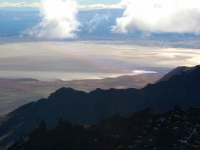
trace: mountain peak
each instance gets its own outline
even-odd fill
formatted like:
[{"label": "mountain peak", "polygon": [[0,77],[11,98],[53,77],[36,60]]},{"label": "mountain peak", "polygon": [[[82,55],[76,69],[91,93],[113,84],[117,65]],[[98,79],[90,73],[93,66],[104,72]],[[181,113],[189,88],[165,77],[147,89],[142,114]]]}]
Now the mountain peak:
[{"label": "mountain peak", "polygon": [[[153,84],[141,89],[134,89],[132,88],[119,90],[113,89],[105,90],[97,89],[89,93],[86,93],[81,91],[77,91],[71,88],[62,88],[51,94],[48,99],[35,102],[25,105],[10,113],[8,118],[2,122],[0,122],[0,147],[9,144],[9,141],[16,141],[24,132],[28,133],[34,130],[41,120],[44,119],[49,130],[55,127],[57,122],[60,118],[71,121],[74,124],[88,124],[94,122],[98,122],[111,116],[116,113],[122,114],[124,116],[117,115],[114,117],[124,120],[123,116],[132,118],[143,119],[151,117],[155,117],[155,113],[162,113],[167,111],[174,107],[174,109],[172,112],[179,112],[180,107],[185,110],[193,106],[200,107],[200,103],[199,99],[200,95],[200,65],[195,67],[191,67],[184,71],[178,75],[175,75],[166,81]],[[144,109],[146,109],[140,113],[134,113]],[[195,107],[190,110],[195,111]],[[180,106],[174,106],[175,104]],[[11,133],[8,131],[14,131]]]},{"label": "mountain peak", "polygon": [[181,73],[189,70],[193,68],[193,67],[180,66],[176,68],[171,71],[165,75],[160,79],[156,82],[167,81],[172,77],[176,75],[180,75]]}]

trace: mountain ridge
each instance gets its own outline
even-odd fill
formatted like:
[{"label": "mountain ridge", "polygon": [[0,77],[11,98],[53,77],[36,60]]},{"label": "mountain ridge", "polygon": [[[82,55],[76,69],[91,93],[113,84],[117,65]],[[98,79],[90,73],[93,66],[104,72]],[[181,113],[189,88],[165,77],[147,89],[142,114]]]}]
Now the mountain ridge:
[{"label": "mountain ridge", "polygon": [[193,67],[180,66],[176,68],[171,71],[165,75],[160,79],[156,82],[166,81],[169,80],[172,76],[176,75],[180,75],[181,73],[192,69]]},{"label": "mountain ridge", "polygon": [[72,122],[72,124],[88,124],[94,122],[98,122],[101,120],[111,116],[115,113],[120,113],[125,116],[128,116],[135,112],[139,111],[146,108],[146,107],[150,107],[155,110],[155,112],[161,113],[167,111],[177,104],[185,110],[192,106],[200,107],[200,103],[199,99],[200,95],[200,67],[199,65],[188,71],[183,72],[179,75],[175,75],[168,80],[153,84],[150,84],[145,87],[141,89],[111,89],[107,90],[97,89],[91,92],[87,93],[81,91],[77,91],[70,88],[62,88],[53,93],[46,99],[42,99],[36,102],[30,103],[21,107],[6,115],[7,120],[0,124],[0,146],[4,147],[8,142],[18,140],[23,133],[29,133],[33,131],[40,121],[44,119],[47,124],[47,128],[50,129],[54,128],[56,126],[56,122],[61,118],[68,120]]},{"label": "mountain ridge", "polygon": [[173,149],[184,149],[198,150],[200,147],[200,122],[199,118],[200,108],[191,108],[186,111],[181,110],[179,105],[175,105],[173,110],[171,110],[162,114],[156,114],[151,108],[147,108],[144,110],[133,114],[129,117],[122,116],[121,114],[117,113],[110,117],[97,123],[90,124],[86,125],[73,125],[68,121],[60,119],[57,125],[54,129],[50,130],[46,129],[46,124],[44,120],[41,121],[39,126],[32,133],[23,135],[20,140],[11,146],[8,150],[33,150],[37,149],[50,150],[62,149],[75,150],[75,149],[80,150],[95,149],[100,150],[105,149],[109,150],[118,149],[142,149],[146,150],[153,149],[160,149],[164,150]]}]

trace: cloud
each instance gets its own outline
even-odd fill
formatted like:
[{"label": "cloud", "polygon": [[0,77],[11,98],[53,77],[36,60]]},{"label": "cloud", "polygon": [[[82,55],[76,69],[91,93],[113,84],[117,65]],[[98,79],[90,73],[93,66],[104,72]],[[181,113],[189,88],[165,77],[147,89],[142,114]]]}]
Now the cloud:
[{"label": "cloud", "polygon": [[91,5],[78,5],[78,8],[81,9],[101,9],[106,8],[108,7],[104,4],[95,4]]},{"label": "cloud", "polygon": [[42,0],[41,6],[40,9],[40,14],[42,18],[42,21],[37,25],[30,30],[27,30],[23,32],[26,33],[32,36],[39,38],[56,39],[75,38],[76,38],[76,33],[74,32],[78,31],[81,24],[80,23],[77,19],[76,16],[78,12],[76,2],[72,0],[68,0],[64,1],[60,0]]},{"label": "cloud", "polygon": [[95,14],[93,18],[88,22],[87,23],[88,29],[89,27],[89,32],[91,32],[96,29],[100,22],[105,21],[103,20],[108,20],[109,16],[110,15],[102,14]]},{"label": "cloud", "polygon": [[124,0],[120,3],[124,3],[128,6],[124,12],[122,17],[116,19],[116,25],[112,27],[112,31],[116,33],[128,33],[137,30],[145,32],[154,33],[190,33],[199,34],[200,32],[200,1],[198,0]]},{"label": "cloud", "polygon": [[[116,9],[123,9],[127,8],[128,4],[127,2],[120,2],[122,3],[114,4],[101,4],[85,5],[79,5],[78,3],[77,8],[80,9],[113,9],[111,8]],[[2,2],[1,4],[0,2],[0,7],[38,7],[38,8],[43,4],[38,2],[30,3],[22,2],[16,3]]]},{"label": "cloud", "polygon": [[78,5],[78,8],[81,9],[124,9],[128,7],[126,6],[128,6],[126,2],[121,2],[117,4],[100,4],[86,5]]},{"label": "cloud", "polygon": [[33,3],[29,3],[31,4],[25,2],[13,3],[6,2],[2,2],[1,4],[0,2],[0,7],[40,7],[41,3],[36,3],[38,2]]},{"label": "cloud", "polygon": [[143,74],[154,73],[158,73],[154,71],[150,71],[140,70],[135,70],[133,71],[132,72],[132,73],[137,74]]}]

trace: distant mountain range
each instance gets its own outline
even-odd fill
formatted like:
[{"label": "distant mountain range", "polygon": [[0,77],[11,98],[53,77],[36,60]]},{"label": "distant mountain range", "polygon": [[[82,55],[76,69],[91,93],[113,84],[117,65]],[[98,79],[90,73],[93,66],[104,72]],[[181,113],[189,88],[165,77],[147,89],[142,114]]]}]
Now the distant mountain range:
[{"label": "distant mountain range", "polygon": [[127,118],[119,114],[116,114],[109,118],[101,121],[97,123],[86,125],[73,125],[69,122],[61,119],[56,127],[52,131],[47,130],[44,120],[40,123],[39,127],[30,134],[23,135],[21,139],[17,142],[10,148],[8,150],[54,150],[59,150],[63,149],[72,150],[110,150],[121,149],[125,150],[132,149],[136,150],[140,149],[145,150],[155,149],[162,150],[181,149],[184,150],[188,149],[193,150],[200,150],[200,120],[199,116],[200,112],[200,108],[191,108],[187,111],[181,110],[179,106],[176,105],[173,110],[163,114],[156,114],[152,109],[148,108],[143,111],[135,113]]},{"label": "distant mountain range", "polygon": [[141,89],[111,89],[107,90],[97,89],[89,93],[87,93],[69,88],[62,88],[53,93],[46,99],[42,99],[38,101],[27,104],[0,118],[0,147],[2,149],[10,145],[15,141],[20,138],[23,133],[30,133],[36,128],[41,120],[45,121],[48,129],[55,128],[60,117],[73,123],[74,124],[86,124],[98,122],[111,116],[115,113],[120,113],[125,116],[129,116],[135,112],[139,111],[147,107],[151,107],[155,112],[160,113],[166,112],[176,104],[180,105],[184,110],[190,108],[191,106],[200,107],[200,103],[199,99],[200,95],[200,66],[196,66],[185,70],[180,73],[175,72],[174,76],[172,72],[168,81],[161,81],[154,84],[150,84]]}]

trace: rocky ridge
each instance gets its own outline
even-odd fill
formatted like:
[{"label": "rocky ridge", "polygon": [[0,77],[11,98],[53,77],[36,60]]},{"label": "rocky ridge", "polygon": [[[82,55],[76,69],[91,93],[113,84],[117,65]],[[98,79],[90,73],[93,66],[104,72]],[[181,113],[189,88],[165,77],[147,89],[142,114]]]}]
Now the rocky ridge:
[{"label": "rocky ridge", "polygon": [[171,149],[172,150],[180,149],[185,150],[200,150],[200,108],[191,108],[186,111],[181,110],[177,104],[174,109],[162,114],[156,114],[152,109],[148,108],[143,111],[135,113],[129,117],[125,117],[118,113],[107,119],[103,120],[98,123],[95,123],[87,125],[73,125],[69,122],[61,119],[55,129],[47,130],[44,120],[40,123],[39,127],[34,130],[34,132],[22,136],[20,140],[13,145],[7,150],[33,150],[37,149],[50,150],[59,150],[63,149],[72,150],[86,150],[90,149],[103,150],[101,149],[110,150],[119,150],[121,149],[126,150],[130,149],[139,150],[148,150],[150,149],[167,150]]},{"label": "rocky ridge", "polygon": [[94,122],[98,122],[111,116],[115,113],[120,113],[127,117],[136,112],[145,109],[146,107],[150,107],[155,110],[156,113],[162,113],[167,111],[177,104],[184,110],[187,110],[191,106],[200,107],[200,103],[199,99],[200,95],[200,66],[196,66],[191,69],[183,72],[179,75],[172,76],[169,80],[147,85],[147,86],[141,89],[111,89],[107,90],[97,89],[88,93],[81,91],[77,91],[70,88],[62,88],[51,94],[47,99],[43,99],[27,104],[0,118],[0,149],[4,149],[15,141],[19,139],[22,134],[32,132],[38,125],[41,120],[45,120],[48,129],[56,128],[55,127],[60,117],[73,123],[74,124],[88,124]]}]

